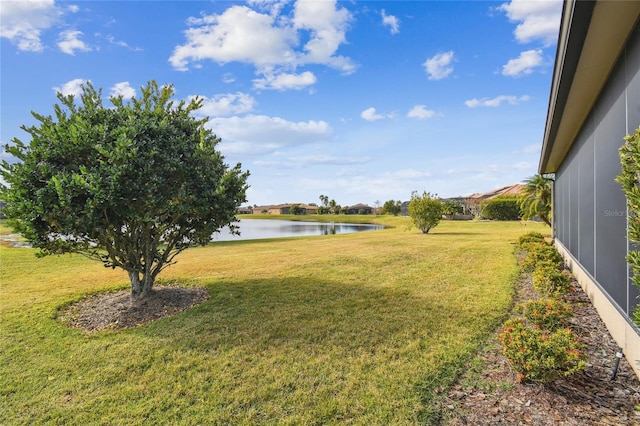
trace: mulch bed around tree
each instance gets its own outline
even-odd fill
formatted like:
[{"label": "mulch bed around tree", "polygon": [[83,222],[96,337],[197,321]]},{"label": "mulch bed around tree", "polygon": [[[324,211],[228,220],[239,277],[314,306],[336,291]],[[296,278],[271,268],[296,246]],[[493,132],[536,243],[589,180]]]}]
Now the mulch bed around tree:
[{"label": "mulch bed around tree", "polygon": [[58,318],[68,325],[92,332],[108,329],[120,329],[134,327],[166,316],[175,314],[197,305],[208,299],[209,293],[205,288],[186,288],[171,286],[161,286],[153,289],[150,295],[142,299],[132,298],[130,290],[123,290],[116,292],[95,295],[87,297],[62,309],[58,314]]},{"label": "mulch bed around tree", "polygon": [[[449,390],[443,409],[450,425],[538,425],[542,426],[577,425],[623,425],[640,426],[640,381],[625,358],[621,359],[615,380],[611,380],[618,348],[587,296],[578,284],[574,282],[574,291],[565,298],[575,311],[570,325],[586,346],[588,361],[586,370],[565,378],[546,384],[516,384],[516,374],[502,354],[502,347],[497,338],[499,329],[487,347],[479,354],[481,367],[476,371],[470,371]],[[529,276],[523,276],[518,282],[516,288],[516,303],[538,299]]]}]

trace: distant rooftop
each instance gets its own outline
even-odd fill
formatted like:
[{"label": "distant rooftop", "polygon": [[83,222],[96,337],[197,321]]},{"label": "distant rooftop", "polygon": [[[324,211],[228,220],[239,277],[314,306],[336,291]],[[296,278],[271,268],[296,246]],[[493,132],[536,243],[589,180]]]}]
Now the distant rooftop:
[{"label": "distant rooftop", "polygon": [[515,184],[499,188],[483,193],[476,193],[466,196],[456,197],[463,199],[472,199],[481,200],[494,198],[498,196],[503,196],[510,195],[515,196],[521,194],[525,186],[524,184]]}]

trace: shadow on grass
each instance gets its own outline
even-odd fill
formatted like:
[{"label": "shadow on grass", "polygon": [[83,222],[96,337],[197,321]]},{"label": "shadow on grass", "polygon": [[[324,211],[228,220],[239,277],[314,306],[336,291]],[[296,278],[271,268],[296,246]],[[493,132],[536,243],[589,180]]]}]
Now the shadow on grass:
[{"label": "shadow on grass", "polygon": [[377,345],[404,345],[410,337],[419,338],[442,332],[442,324],[437,324],[441,310],[447,309],[441,303],[419,299],[407,290],[368,287],[364,285],[345,284],[327,281],[311,280],[307,277],[292,277],[284,279],[273,278],[238,282],[224,281],[209,285],[210,297],[206,302],[179,315],[149,324],[133,331],[137,333],[154,333],[159,337],[171,339],[173,344],[194,349],[210,350],[223,346],[245,346],[257,351],[280,345],[322,345],[337,346],[352,350],[359,348],[375,349]]},{"label": "shadow on grass", "polygon": [[454,235],[465,236],[477,236],[483,234],[479,232],[476,233],[470,232],[443,231],[435,230],[424,235],[443,236],[450,236]]},{"label": "shadow on grass", "polygon": [[[266,279],[235,282],[225,281],[209,285],[210,297],[208,301],[188,311],[131,331],[157,339],[173,351],[215,354],[216,361],[225,365],[220,371],[233,370],[238,377],[246,377],[256,365],[269,365],[282,370],[283,375],[313,380],[314,375],[323,376],[327,371],[340,372],[345,376],[354,375],[383,387],[410,381],[422,404],[418,416],[427,425],[441,418],[442,413],[436,400],[438,389],[448,385],[460,373],[465,361],[473,353],[472,342],[459,341],[461,328],[473,326],[452,321],[448,302],[418,297],[409,290],[369,287],[365,284],[351,285],[327,281],[311,280],[305,277],[293,277],[285,279]],[[326,386],[338,386],[342,379],[323,377]],[[307,363],[316,365],[311,371]],[[297,379],[290,378],[294,387]],[[318,368],[317,363],[327,364]]]}]

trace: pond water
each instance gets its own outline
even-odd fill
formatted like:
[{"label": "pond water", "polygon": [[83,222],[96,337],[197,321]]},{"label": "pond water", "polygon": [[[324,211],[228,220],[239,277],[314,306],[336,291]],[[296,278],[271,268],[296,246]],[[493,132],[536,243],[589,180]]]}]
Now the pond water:
[{"label": "pond water", "polygon": [[241,219],[238,224],[241,235],[231,235],[225,227],[221,232],[213,235],[213,241],[227,241],[246,240],[303,236],[312,236],[342,234],[376,230],[383,229],[383,225],[339,223],[304,222],[298,221],[261,219]]}]

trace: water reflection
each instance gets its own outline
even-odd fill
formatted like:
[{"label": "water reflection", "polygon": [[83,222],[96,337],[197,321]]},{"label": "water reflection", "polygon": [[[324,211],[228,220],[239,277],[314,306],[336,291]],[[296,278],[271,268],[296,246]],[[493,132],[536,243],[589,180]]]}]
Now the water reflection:
[{"label": "water reflection", "polygon": [[382,225],[339,223],[302,222],[285,220],[257,219],[241,219],[238,225],[241,235],[239,236],[229,234],[228,229],[224,228],[221,232],[213,235],[213,241],[225,241],[246,240],[300,236],[328,235],[352,233],[383,229]]}]

